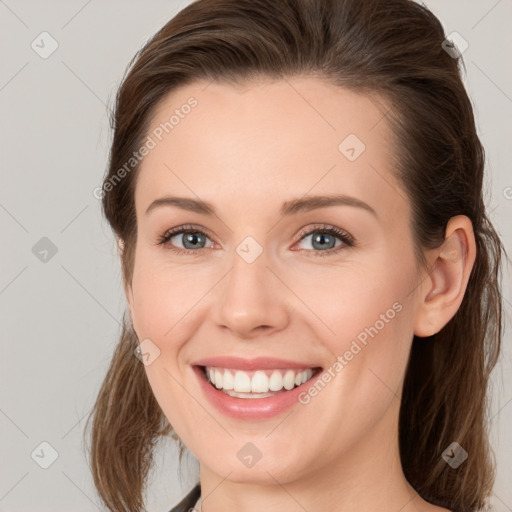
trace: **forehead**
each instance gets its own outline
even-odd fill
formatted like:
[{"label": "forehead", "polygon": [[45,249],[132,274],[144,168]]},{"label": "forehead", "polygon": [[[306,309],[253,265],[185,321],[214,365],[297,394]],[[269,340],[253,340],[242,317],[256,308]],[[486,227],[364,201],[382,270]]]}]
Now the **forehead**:
[{"label": "forehead", "polygon": [[198,82],[184,86],[168,94],[159,104],[153,115],[147,135],[152,141],[152,147],[141,163],[136,191],[137,211],[144,210],[150,202],[166,193],[190,197],[197,196],[214,204],[231,204],[242,212],[254,206],[256,210],[266,207],[277,209],[287,197],[299,197],[308,194],[343,193],[363,199],[385,215],[396,214],[406,206],[403,192],[392,174],[394,141],[385,116],[388,107],[382,98],[360,94],[313,78],[295,78],[275,81],[257,81],[241,86],[211,82]]}]

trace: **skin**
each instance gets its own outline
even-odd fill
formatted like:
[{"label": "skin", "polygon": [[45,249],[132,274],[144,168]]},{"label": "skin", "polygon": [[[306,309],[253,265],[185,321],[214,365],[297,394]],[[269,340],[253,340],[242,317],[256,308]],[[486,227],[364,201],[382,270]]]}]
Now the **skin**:
[{"label": "skin", "polygon": [[[139,340],[150,339],[161,353],[145,370],[155,397],[176,433],[199,460],[204,512],[229,510],[348,511],[410,512],[444,510],[421,499],[405,479],[400,462],[397,438],[401,388],[413,335],[428,336],[441,330],[461,305],[476,252],[471,222],[465,216],[452,217],[446,229],[446,245],[426,253],[430,271],[419,268],[414,257],[408,198],[392,174],[392,134],[383,114],[385,102],[330,85],[310,76],[277,81],[254,81],[242,87],[216,83],[194,83],[171,92],[156,109],[148,134],[193,95],[199,103],[143,160],[135,191],[138,230],[133,280],[124,284],[133,324]],[[199,358],[229,354],[245,357],[272,356],[329,368],[365,327],[372,326],[396,301],[403,307],[308,405],[298,404],[271,420],[245,421],[222,415],[205,399],[190,364]],[[352,206],[332,206],[288,216],[278,214],[283,202],[306,195],[326,195],[336,193],[350,195],[368,203],[377,214]],[[166,205],[145,213],[153,200],[170,195],[206,200],[216,208],[217,216],[208,216]],[[177,254],[186,241],[181,233],[163,246],[156,242],[168,229],[190,224],[207,232],[207,237],[192,245],[195,255]],[[345,243],[336,238],[322,250],[308,233],[325,225],[338,227],[353,236],[357,245],[332,252]],[[367,146],[353,163],[338,150],[339,143],[352,132]],[[249,235],[262,247],[263,253],[250,265],[236,253],[236,247]],[[263,456],[251,469],[241,463],[236,453],[248,442],[252,442]]]}]

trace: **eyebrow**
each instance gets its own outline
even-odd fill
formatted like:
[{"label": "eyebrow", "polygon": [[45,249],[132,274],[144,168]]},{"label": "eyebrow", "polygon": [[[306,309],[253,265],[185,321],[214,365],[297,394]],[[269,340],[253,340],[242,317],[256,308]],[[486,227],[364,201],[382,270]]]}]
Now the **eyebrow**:
[{"label": "eyebrow", "polygon": [[[310,211],[316,209],[339,205],[355,207],[363,209],[378,217],[376,211],[369,205],[365,202],[352,196],[342,195],[317,195],[293,199],[283,203],[280,212],[281,216],[286,216]],[[214,206],[209,202],[201,200],[189,198],[170,196],[166,196],[153,201],[146,210],[146,214],[158,207],[167,206],[174,206],[189,211],[204,215],[213,216],[217,216]]]}]

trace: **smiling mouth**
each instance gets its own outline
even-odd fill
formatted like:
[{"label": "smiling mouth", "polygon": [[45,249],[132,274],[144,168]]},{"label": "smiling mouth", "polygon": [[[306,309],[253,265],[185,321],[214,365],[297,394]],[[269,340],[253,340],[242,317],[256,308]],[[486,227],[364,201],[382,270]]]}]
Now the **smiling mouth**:
[{"label": "smiling mouth", "polygon": [[321,367],[314,368],[292,369],[275,369],[269,370],[263,369],[259,370],[247,371],[237,369],[206,366],[199,366],[206,380],[216,389],[230,396],[240,398],[266,398],[292,390],[308,382],[319,373],[322,371]]}]

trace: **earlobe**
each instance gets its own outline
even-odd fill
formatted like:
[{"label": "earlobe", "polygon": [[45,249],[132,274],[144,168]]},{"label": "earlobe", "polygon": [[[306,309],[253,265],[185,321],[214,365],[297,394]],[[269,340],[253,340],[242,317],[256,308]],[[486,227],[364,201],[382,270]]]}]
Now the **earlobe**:
[{"label": "earlobe", "polygon": [[430,272],[421,287],[419,297],[420,303],[417,309],[414,328],[415,335],[421,337],[428,337],[440,331],[456,313],[462,302],[476,256],[476,246],[471,222],[468,217],[460,215],[450,219],[446,229],[445,240],[441,247],[431,251],[434,260],[430,267]]}]

